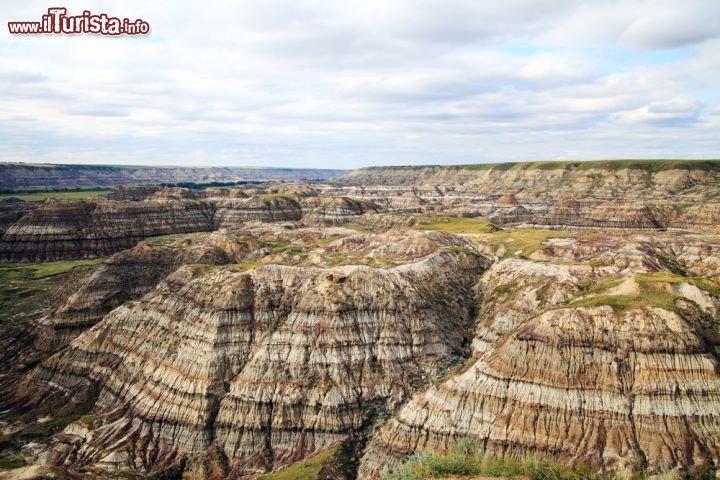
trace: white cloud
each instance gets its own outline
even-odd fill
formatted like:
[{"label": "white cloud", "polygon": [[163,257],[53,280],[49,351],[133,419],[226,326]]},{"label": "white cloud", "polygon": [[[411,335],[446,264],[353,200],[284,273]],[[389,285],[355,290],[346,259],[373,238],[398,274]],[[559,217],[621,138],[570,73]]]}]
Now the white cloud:
[{"label": "white cloud", "polygon": [[[3,31],[0,40],[0,160],[78,162],[241,164],[304,166],[357,166],[365,164],[499,161],[545,158],[710,157],[719,152],[720,76],[718,5],[715,1],[571,1],[523,0],[504,2],[446,0],[343,2],[320,1],[245,1],[213,0],[191,8],[172,2],[69,0],[66,5],[72,14],[87,9],[149,20],[153,34],[146,38],[58,37],[12,37]],[[3,20],[37,19],[48,6],[35,0],[0,6]]]}]

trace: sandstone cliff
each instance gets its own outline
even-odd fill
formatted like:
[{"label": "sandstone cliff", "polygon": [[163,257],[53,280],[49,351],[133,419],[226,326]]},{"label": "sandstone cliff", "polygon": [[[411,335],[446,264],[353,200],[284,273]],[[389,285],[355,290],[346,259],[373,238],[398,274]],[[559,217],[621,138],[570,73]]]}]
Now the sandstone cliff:
[{"label": "sandstone cliff", "polygon": [[[471,439],[492,456],[542,456],[625,477],[676,470],[693,475],[712,475],[720,461],[720,241],[717,236],[717,171],[672,163],[670,169],[560,165],[549,168],[428,169],[357,173],[331,184],[283,183],[208,189],[161,188],[121,189],[89,202],[8,203],[8,226],[0,246],[4,258],[15,262],[105,256],[84,271],[72,270],[73,281],[48,293],[48,308],[17,330],[0,333],[3,358],[12,368],[0,371],[0,427],[5,447],[75,478],[88,474],[109,477],[122,470],[191,479],[238,478],[322,459],[322,475],[338,479],[336,456],[342,449],[358,479],[373,480],[423,448],[445,450],[456,439]],[[9,267],[2,294],[35,294],[19,288],[20,264]],[[58,268],[56,264],[23,264],[24,271]],[[564,229],[525,228],[547,225]]]},{"label": "sandstone cliff", "polygon": [[27,189],[42,190],[49,188],[72,188],[186,182],[227,182],[249,180],[317,180],[330,178],[347,172],[343,170],[321,169],[261,168],[243,167],[174,167],[90,165],[31,164],[6,164],[0,164],[0,191],[7,191]]},{"label": "sandstone cliff", "polygon": [[522,223],[551,226],[660,229],[675,228],[716,229],[719,222],[718,186],[720,182],[720,161],[628,161],[624,162],[546,162],[488,165],[408,167],[379,167],[358,169],[333,181],[343,193],[373,200],[392,199],[391,204],[401,210],[404,205],[399,201],[417,198],[408,206],[425,211],[437,209],[465,216],[484,216],[499,224]]},{"label": "sandstone cliff", "polygon": [[[469,326],[474,284],[487,263],[479,254],[441,250],[453,245],[468,245],[464,240],[430,232],[426,251],[404,251],[401,245],[388,252],[399,265],[388,269],[354,265],[323,268],[268,265],[240,272],[231,267],[187,266],[177,270],[136,303],[121,305],[38,368],[18,388],[11,405],[28,405],[47,395],[81,396],[91,386],[98,394],[93,411],[98,423],[88,432],[77,425],[58,438],[49,458],[54,463],[91,464],[120,451],[128,465],[143,471],[174,463],[179,457],[217,445],[229,461],[234,473],[264,471],[291,463],[326,448],[356,432],[366,431],[377,417],[394,411],[410,393],[428,386],[432,378],[463,357],[464,329]],[[358,250],[375,250],[372,235],[362,235],[352,243]],[[402,253],[411,261],[402,263]]]},{"label": "sandstone cliff", "polygon": [[541,455],[625,474],[645,468],[654,473],[680,467],[696,473],[715,468],[720,456],[720,376],[718,372],[718,326],[719,299],[706,291],[717,288],[682,276],[656,272],[681,265],[704,278],[717,276],[718,245],[694,239],[636,237],[622,240],[623,248],[618,249],[617,239],[556,240],[546,249],[574,259],[577,264],[545,264],[523,259],[509,259],[494,265],[478,282],[478,322],[473,343],[473,359],[453,377],[417,395],[373,437],[360,465],[360,478],[376,478],[382,469],[394,467],[406,454],[426,448],[445,449],[451,440],[464,437],[476,439],[485,451],[501,456]]}]

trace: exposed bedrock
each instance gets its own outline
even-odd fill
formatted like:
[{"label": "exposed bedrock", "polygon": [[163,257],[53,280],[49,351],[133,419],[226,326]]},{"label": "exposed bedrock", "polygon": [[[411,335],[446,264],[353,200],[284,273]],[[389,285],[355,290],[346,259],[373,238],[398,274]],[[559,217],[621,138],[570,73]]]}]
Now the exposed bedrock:
[{"label": "exposed bedrock", "polygon": [[256,244],[251,240],[240,241],[225,231],[190,234],[176,239],[148,240],[131,249],[115,254],[98,267],[90,277],[86,278],[75,292],[38,324],[39,332],[34,347],[46,351],[53,351],[67,344],[83,331],[95,324],[114,308],[129,300],[136,300],[153,288],[164,278],[182,265],[195,264],[219,265],[239,262],[247,256]]},{"label": "exposed bedrock", "polygon": [[717,162],[700,167],[689,162],[665,163],[659,162],[634,165],[608,162],[560,162],[556,164],[490,165],[362,168],[334,180],[337,195],[349,195],[379,202],[397,210],[407,210],[412,204],[403,205],[402,201],[417,197],[421,203],[415,205],[423,211],[443,211],[454,215],[485,216],[499,224],[518,223],[555,226],[649,229],[682,228],[715,230],[720,222],[720,205],[717,201],[720,170]]},{"label": "exposed bedrock", "polygon": [[464,357],[474,301],[474,285],[488,262],[479,254],[447,252],[388,269],[357,266],[322,268],[269,265],[242,272],[226,267],[188,266],[180,268],[136,303],[118,306],[100,322],[33,371],[6,403],[11,406],[38,404],[39,397],[63,395],[76,396],[93,384],[99,393],[93,412],[98,420],[90,427],[75,423],[55,439],[51,458],[54,463],[93,464],[112,454],[141,470],[158,469],[189,453],[205,451],[214,443],[227,456],[234,473],[262,471],[293,463],[369,427],[377,417],[395,411],[411,393],[427,387],[436,376]]},{"label": "exposed bedrock", "polygon": [[358,217],[366,213],[375,213],[381,210],[379,206],[372,202],[368,201],[362,201],[347,197],[310,197],[302,199],[303,215],[303,222],[312,225],[341,225],[355,221]]},{"label": "exposed bedrock", "polygon": [[[707,279],[718,275],[718,245],[690,236],[681,238],[636,236],[628,238],[555,239],[547,243],[548,260],[573,259],[571,264],[512,258],[494,264],[478,281],[478,316],[473,343],[473,358],[456,375],[414,396],[397,414],[371,438],[360,465],[359,478],[376,479],[384,469],[393,469],[408,455],[426,448],[443,449],[458,438],[471,438],[493,455],[520,457],[527,454],[544,456],[615,472],[624,477],[643,469],[656,473],[679,468],[693,474],[716,468],[720,459],[720,347],[720,300],[703,289]],[[680,267],[698,281],[688,280],[667,270]]]},{"label": "exposed bedrock", "polygon": [[36,202],[27,202],[20,200],[11,198],[11,199],[0,201],[0,235],[4,234],[7,228],[19,220],[26,213],[36,205]]},{"label": "exposed bedrock", "polygon": [[357,170],[328,184],[306,183],[265,184],[233,188],[198,189],[146,187],[117,189],[103,198],[81,201],[47,201],[39,206],[10,202],[0,203],[0,229],[5,228],[0,245],[0,261],[41,261],[100,257],[131,247],[146,237],[171,233],[207,231],[223,227],[235,228],[251,221],[270,222],[299,222],[305,225],[338,225],[367,222],[382,227],[373,215],[378,213],[485,217],[500,225],[524,224],[554,227],[668,230],[674,228],[716,232],[720,221],[720,170],[713,164],[705,170],[685,162],[664,167],[660,164],[622,168],[622,164],[577,166],[571,165],[462,167],[393,167]]},{"label": "exposed bedrock", "polygon": [[101,199],[96,201],[61,201],[49,200],[26,214],[16,223],[8,227],[0,243],[0,260],[17,262],[28,261],[47,261],[102,257],[133,246],[146,237],[168,234],[212,230],[212,212],[206,205],[196,202],[158,202],[144,201],[140,202],[114,201]]},{"label": "exposed bedrock", "polygon": [[217,228],[238,226],[249,221],[272,222],[292,221],[301,220],[302,210],[297,200],[293,197],[278,195],[263,195],[247,198],[224,198],[217,201],[214,222]]},{"label": "exposed bedrock", "polygon": [[424,448],[445,448],[450,439],[463,436],[474,438],[489,452],[499,455],[541,454],[625,472],[639,469],[646,465],[652,471],[667,471],[679,465],[689,467],[691,471],[701,471],[717,464],[720,454],[720,379],[716,370],[717,361],[708,351],[707,346],[686,321],[677,315],[660,309],[649,309],[616,316],[609,306],[589,309],[564,309],[549,311],[523,324],[520,329],[496,344],[468,370],[454,378],[417,396],[373,439],[361,469],[361,478],[373,478],[380,466],[392,466],[398,456]]}]

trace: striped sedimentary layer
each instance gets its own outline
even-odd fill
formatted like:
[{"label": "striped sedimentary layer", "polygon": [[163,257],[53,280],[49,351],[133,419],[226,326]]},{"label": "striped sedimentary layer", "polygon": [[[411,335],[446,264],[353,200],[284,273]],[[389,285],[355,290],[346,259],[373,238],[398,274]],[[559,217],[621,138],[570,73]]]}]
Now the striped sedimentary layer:
[{"label": "striped sedimentary layer", "polygon": [[211,211],[204,204],[196,202],[174,201],[159,202],[145,201],[140,202],[116,201],[101,199],[96,201],[58,201],[50,200],[31,210],[6,230],[0,242],[0,260],[5,261],[47,261],[102,257],[133,246],[146,237],[169,234],[209,230],[213,228]]},{"label": "striped sedimentary layer", "polygon": [[[392,217],[377,218],[374,213],[387,212],[398,214],[440,214],[458,216],[483,216],[498,224],[528,224],[536,226],[665,230],[671,228],[716,231],[720,222],[720,205],[717,200],[720,171],[717,162],[705,165],[683,162],[650,164],[588,164],[587,168],[573,164],[478,167],[434,167],[361,169],[330,184],[268,184],[231,188],[190,189],[149,187],[120,189],[103,198],[83,201],[48,201],[39,206],[10,202],[0,202],[0,230],[5,230],[0,243],[0,261],[42,261],[100,257],[131,247],[146,237],[171,233],[207,231],[222,227],[235,228],[247,222],[300,222],[305,225],[338,225],[356,223],[381,226]],[[396,220],[390,226],[404,224]]]},{"label": "striped sedimentary layer", "polygon": [[374,213],[382,210],[374,202],[362,201],[347,197],[310,197],[302,200],[303,214],[303,222],[312,225],[341,225],[353,222],[361,215],[368,213]]},{"label": "striped sedimentary layer", "polygon": [[234,198],[220,199],[215,205],[216,209],[214,221],[217,228],[238,226],[248,221],[271,222],[296,221],[301,219],[302,210],[296,198],[286,196],[266,195],[247,198]]},{"label": "striped sedimentary layer", "polygon": [[717,361],[704,341],[684,319],[668,311],[651,308],[616,315],[609,306],[587,309],[561,309],[549,311],[522,324],[519,329],[498,342],[467,371],[417,396],[373,439],[361,469],[361,478],[373,478],[381,467],[393,466],[403,454],[425,448],[446,448],[449,440],[463,436],[476,439],[488,452],[498,455],[540,454],[624,472],[636,471],[646,465],[652,471],[666,471],[682,465],[696,472],[715,466],[720,456],[720,379],[716,369]]},{"label": "striped sedimentary layer", "polygon": [[694,228],[714,230],[720,222],[720,205],[717,200],[720,177],[720,163],[716,162],[657,162],[549,162],[545,164],[518,164],[465,166],[389,167],[359,169],[333,181],[337,195],[348,195],[402,208],[402,199],[419,198],[423,212],[439,209],[457,215],[487,216],[497,224],[525,223],[538,225],[645,229]]},{"label": "striped sedimentary layer", "polygon": [[127,459],[128,464],[143,471],[169,464],[181,456],[218,446],[236,473],[268,470],[290,464],[367,427],[379,415],[396,410],[410,393],[427,386],[435,376],[461,357],[473,301],[473,286],[487,263],[477,254],[445,252],[389,269],[354,266],[321,268],[268,265],[243,272],[224,267],[183,266],[136,303],[122,305],[34,371],[16,393],[15,406],[24,398],[60,394],[75,395],[93,384],[99,393],[93,412],[99,420],[87,431],[77,424],[57,438],[51,457],[55,463],[92,464],[113,453]]},{"label": "striped sedimentary layer", "polygon": [[225,231],[189,234],[174,240],[145,241],[133,248],[113,255],[99,266],[92,275],[85,279],[73,294],[40,322],[38,339],[34,346],[45,351],[54,351],[68,343],[85,330],[99,321],[110,311],[128,300],[137,300],[154,287],[164,278],[182,265],[195,264],[220,265],[240,262],[251,251],[254,244],[250,241],[240,241]]},{"label": "striped sedimentary layer", "polygon": [[[542,262],[513,257],[495,264],[478,281],[478,320],[473,341],[473,358],[455,376],[419,394],[373,436],[361,462],[359,478],[376,479],[384,469],[392,469],[409,454],[424,449],[444,449],[457,438],[471,438],[493,455],[519,457],[530,454],[584,464],[625,476],[643,469],[656,473],[679,468],[694,475],[717,467],[720,457],[720,376],[718,372],[720,300],[707,291],[707,280],[718,277],[718,244],[689,235],[656,237],[639,236],[620,238],[590,236],[580,239],[557,239],[547,242]],[[585,300],[588,306],[573,306]]]}]

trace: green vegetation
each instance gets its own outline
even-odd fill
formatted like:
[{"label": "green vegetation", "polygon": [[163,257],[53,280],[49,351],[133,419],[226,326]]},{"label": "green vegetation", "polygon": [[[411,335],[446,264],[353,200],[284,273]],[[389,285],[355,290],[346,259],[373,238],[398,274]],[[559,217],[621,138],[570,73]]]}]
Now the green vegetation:
[{"label": "green vegetation", "polygon": [[26,438],[36,438],[49,436],[61,431],[68,425],[89,413],[93,405],[85,401],[68,408],[63,409],[54,417],[46,422],[38,423],[28,426],[18,432],[15,436]]},{"label": "green vegetation", "polygon": [[251,269],[261,264],[262,263],[258,260],[250,262],[244,262],[226,265],[222,267],[230,270],[239,272]]},{"label": "green vegetation", "polygon": [[559,230],[532,228],[526,228],[499,230],[486,219],[478,218],[437,217],[425,219],[412,227],[419,230],[441,231],[454,234],[485,234],[482,239],[505,246],[506,252],[502,258],[507,258],[518,252],[523,256],[529,256],[542,248],[542,243],[551,238],[564,238],[573,237],[572,233]]},{"label": "green vegetation", "polygon": [[50,352],[40,354],[21,360],[20,364],[23,370],[29,370],[33,368],[51,356]]},{"label": "green vegetation", "polygon": [[602,305],[610,306],[617,313],[622,313],[631,309],[646,307],[658,307],[670,311],[674,310],[674,301],[677,297],[661,288],[648,288],[643,290],[638,295],[600,295],[572,302],[567,306],[572,307],[592,307]]},{"label": "green vegetation", "polygon": [[417,224],[414,228],[420,230],[440,231],[454,234],[483,233],[492,232],[494,229],[488,221],[483,219],[477,218],[438,217],[428,219]]},{"label": "green vegetation", "polygon": [[0,457],[0,471],[5,470],[9,470],[18,468],[22,467],[26,465],[26,463],[22,456],[13,454]]},{"label": "green vegetation", "polygon": [[191,234],[185,233],[181,233],[179,234],[171,234],[152,237],[146,239],[145,242],[151,245],[160,246],[167,246],[171,245],[176,241],[180,239],[185,238]]},{"label": "green vegetation", "polygon": [[441,453],[430,451],[424,451],[412,456],[408,460],[392,473],[384,473],[383,480],[416,480],[432,477],[445,477],[453,475],[478,475],[490,477],[508,477],[525,476],[532,480],[602,480],[602,476],[582,467],[571,467],[551,461],[528,457],[520,460],[495,458],[485,454],[473,441],[461,441],[451,445],[446,453]]},{"label": "green vegetation", "polygon": [[591,307],[601,305],[607,305],[612,307],[616,313],[621,313],[630,309],[645,307],[658,307],[670,311],[675,311],[675,301],[677,297],[668,286],[679,283],[688,283],[706,291],[710,294],[716,296],[720,295],[720,288],[711,280],[700,277],[686,277],[670,272],[635,273],[634,278],[638,288],[632,293],[613,295],[606,294],[605,292],[622,284],[627,278],[612,277],[605,279],[600,283],[592,285],[584,284],[581,289],[586,297],[571,302],[566,306],[573,307]]},{"label": "green vegetation", "polygon": [[527,257],[542,249],[542,243],[551,238],[564,238],[573,237],[572,233],[557,230],[526,228],[497,231],[487,237],[491,240],[497,240],[501,242],[507,250],[503,258],[510,257],[519,251],[521,255]]},{"label": "green vegetation", "polygon": [[265,475],[258,476],[258,480],[314,480],[318,478],[318,475],[324,463],[334,456],[339,447],[333,447],[303,461],[295,464],[287,468]]},{"label": "green vegetation", "polygon": [[274,194],[265,194],[261,195],[261,198],[265,201],[271,201],[275,199],[282,199],[293,202],[298,202],[298,200],[296,196],[285,194],[276,193]]},{"label": "green vegetation", "polygon": [[50,191],[25,192],[21,193],[4,193],[0,194],[0,200],[6,200],[10,198],[17,198],[26,201],[42,201],[51,198],[62,200],[73,200],[90,198],[106,194],[110,191],[110,188],[95,188],[97,189],[79,190],[57,191],[56,192]]},{"label": "green vegetation", "polygon": [[0,329],[20,324],[41,314],[48,305],[47,293],[52,289],[61,285],[60,281],[54,278],[58,275],[70,272],[77,267],[97,265],[102,260],[81,260],[26,264],[0,264]]},{"label": "green vegetation", "polygon": [[262,242],[264,246],[269,248],[269,253],[275,255],[285,254],[293,256],[295,255],[306,256],[308,246],[294,244],[282,239],[274,239],[270,240],[265,240]]},{"label": "green vegetation", "polygon": [[67,425],[80,419],[89,414],[97,396],[97,392],[95,388],[90,385],[84,393],[82,397],[79,401],[57,405],[51,401],[47,406],[51,416],[49,420],[42,422],[31,424],[16,432],[10,435],[5,443],[16,441],[23,443],[29,440],[43,439],[63,430]]}]

